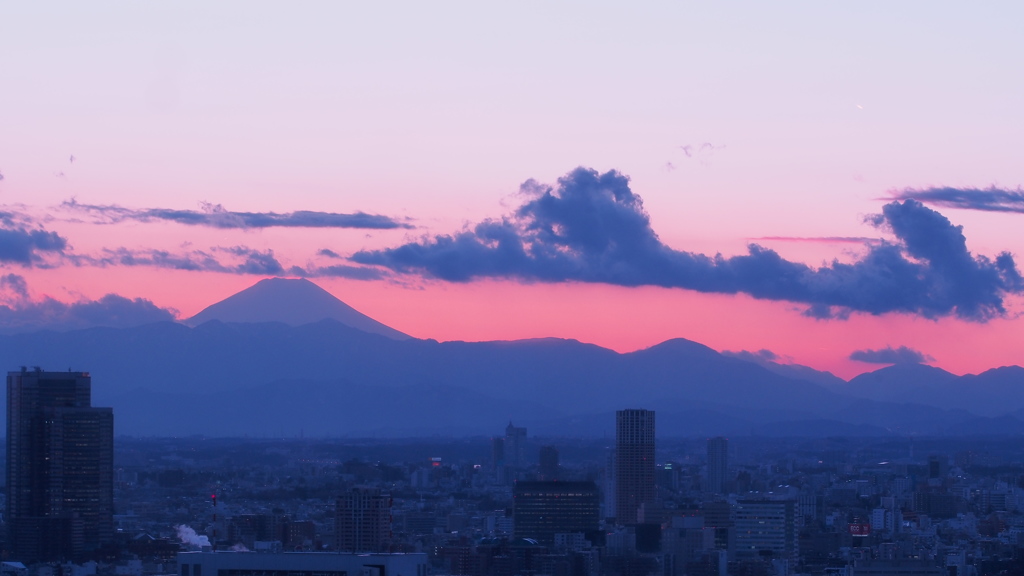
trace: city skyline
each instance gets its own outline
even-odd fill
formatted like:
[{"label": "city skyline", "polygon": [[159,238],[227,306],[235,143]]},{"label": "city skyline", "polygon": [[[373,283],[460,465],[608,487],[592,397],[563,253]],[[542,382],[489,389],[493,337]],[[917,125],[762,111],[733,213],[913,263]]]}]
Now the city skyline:
[{"label": "city skyline", "polygon": [[[382,8],[317,5],[288,12],[272,5],[79,8],[68,3],[55,13],[30,6],[5,6],[0,49],[11,57],[0,105],[11,111],[0,147],[0,258],[5,322],[44,317],[59,326],[75,303],[88,306],[93,323],[188,316],[268,276],[307,276],[358,310],[412,337],[472,341],[563,336],[627,352],[680,336],[722,350],[757,353],[850,377],[897,358],[923,361],[961,375],[1019,362],[1021,237],[1020,100],[1024,92],[1012,55],[1024,49],[1011,27],[1021,6],[813,6],[726,8],[661,3],[626,11],[600,4],[583,15],[567,6],[433,10],[408,4],[395,14]],[[605,211],[633,227],[612,229],[565,218],[584,207]],[[511,267],[494,251],[495,233],[535,254]],[[445,253],[459,261],[454,269],[407,253],[431,256],[449,240],[469,251]],[[682,273],[652,258],[722,263]],[[593,251],[591,241],[633,246],[629,250]],[[589,188],[580,174],[600,175],[603,185]]]}]

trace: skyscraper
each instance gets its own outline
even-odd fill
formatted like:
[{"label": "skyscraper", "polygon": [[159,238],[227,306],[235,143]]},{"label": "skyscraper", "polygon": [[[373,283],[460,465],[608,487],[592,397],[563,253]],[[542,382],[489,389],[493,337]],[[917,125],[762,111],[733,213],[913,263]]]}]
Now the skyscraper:
[{"label": "skyscraper", "polygon": [[617,410],[616,417],[615,483],[616,487],[616,519],[619,524],[635,524],[638,520],[638,512],[641,506],[649,506],[654,503],[656,496],[655,471],[655,412],[642,409]]},{"label": "skyscraper", "polygon": [[45,372],[38,368],[32,371],[23,368],[20,372],[9,372],[7,380],[7,487],[8,547],[12,559],[25,562],[60,560],[76,560],[110,542],[113,535],[113,421],[112,408],[91,407],[91,376],[83,372]]},{"label": "skyscraper", "polygon": [[726,484],[728,477],[728,440],[723,437],[714,437],[707,440],[707,459],[708,463],[707,474],[708,481],[707,486],[707,491],[714,494],[724,494],[726,490]]},{"label": "skyscraper", "polygon": [[336,547],[337,551],[367,553],[386,552],[390,544],[391,534],[391,497],[379,489],[359,486],[353,488],[339,497],[336,506],[335,529]]}]

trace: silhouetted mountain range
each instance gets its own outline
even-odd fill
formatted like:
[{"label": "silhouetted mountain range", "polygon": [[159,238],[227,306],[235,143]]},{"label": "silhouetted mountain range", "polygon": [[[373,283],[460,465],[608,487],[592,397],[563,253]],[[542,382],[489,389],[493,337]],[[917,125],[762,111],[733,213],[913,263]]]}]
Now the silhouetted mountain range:
[{"label": "silhouetted mountain range", "polygon": [[[1009,366],[962,378],[925,365],[896,365],[846,381],[809,368],[726,356],[698,343],[676,338],[644,350],[624,354],[574,340],[542,339],[503,342],[446,342],[412,339],[362,315],[307,281],[277,279],[263,282],[193,317],[223,317],[191,326],[164,321],[131,328],[95,328],[61,333],[48,331],[0,337],[0,359],[12,370],[22,365],[87,370],[93,374],[94,405],[115,407],[117,433],[136,435],[342,435],[495,434],[511,419],[538,435],[613,435],[614,410],[629,406],[657,409],[659,435],[759,434],[764,435],[1024,434],[1024,368]],[[324,319],[307,323],[300,319],[318,316],[316,302],[323,302]],[[289,301],[294,297],[307,298],[301,305]]]}]

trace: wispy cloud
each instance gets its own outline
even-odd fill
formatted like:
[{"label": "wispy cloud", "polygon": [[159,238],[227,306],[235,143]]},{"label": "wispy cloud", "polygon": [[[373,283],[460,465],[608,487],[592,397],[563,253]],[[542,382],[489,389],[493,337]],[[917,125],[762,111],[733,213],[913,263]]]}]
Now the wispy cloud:
[{"label": "wispy cloud", "polygon": [[912,199],[932,205],[951,208],[999,212],[1024,213],[1024,192],[1021,188],[1013,189],[1003,189],[992,187],[986,189],[970,188],[937,187],[918,189],[909,188],[892,192],[892,198],[901,200]]},{"label": "wispy cloud", "polygon": [[861,245],[878,244],[884,241],[880,238],[862,237],[844,237],[840,236],[822,237],[804,237],[782,236],[767,236],[763,237],[755,237],[747,238],[748,241],[777,242],[815,243],[834,244],[854,244]]},{"label": "wispy cloud", "polygon": [[352,214],[311,211],[298,211],[286,213],[264,212],[235,212],[227,210],[219,204],[203,203],[200,210],[179,210],[159,208],[134,209],[115,205],[94,205],[79,203],[75,198],[61,203],[60,208],[70,212],[82,214],[92,218],[94,223],[111,224],[127,221],[143,222],[168,221],[187,225],[231,229],[253,229],[275,227],[314,228],[394,229],[403,228],[412,228],[412,226],[389,217],[358,212]]},{"label": "wispy cloud", "polygon": [[377,268],[369,267],[342,265],[332,265],[330,266],[313,266],[296,272],[302,272],[295,275],[302,275],[312,277],[329,277],[346,278],[356,280],[376,280],[383,279],[388,276],[381,270]]},{"label": "wispy cloud", "polygon": [[67,254],[66,260],[76,266],[115,267],[149,267],[178,270],[264,276],[285,275],[304,277],[333,277],[360,280],[379,280],[390,276],[378,267],[355,266],[347,264],[337,264],[324,266],[309,264],[305,266],[284,266],[271,250],[260,250],[244,246],[226,247],[212,247],[206,250],[196,249],[184,249],[176,251],[153,249],[106,248],[95,254]]},{"label": "wispy cloud", "polygon": [[687,158],[699,158],[708,156],[719,150],[726,148],[726,145],[715,145],[709,142],[705,142],[698,144],[690,144],[678,146],[683,152]]},{"label": "wispy cloud", "polygon": [[934,360],[934,358],[924,353],[906,346],[902,346],[895,348],[888,346],[886,348],[857,350],[850,354],[849,359],[860,362],[880,364],[916,364]]},{"label": "wispy cloud", "polygon": [[640,197],[630,190],[628,178],[615,171],[603,173],[580,167],[561,178],[555,186],[546,186],[532,180],[521,186],[526,200],[511,214],[500,220],[487,220],[451,235],[440,235],[388,249],[360,251],[350,257],[354,262],[458,282],[490,277],[549,282],[576,281],[632,286],[650,285],[722,293],[745,293],[760,299],[790,301],[808,304],[805,314],[818,318],[841,318],[853,311],[880,314],[895,312],[915,314],[930,318],[954,315],[965,320],[982,321],[1005,314],[1004,296],[1024,291],[1024,283],[1009,252],[992,259],[969,253],[962,231],[943,216],[912,199],[885,205],[881,214],[868,219],[868,223],[891,232],[897,239],[868,245],[865,254],[852,263],[835,262],[818,268],[786,260],[774,251],[752,243],[745,255],[728,257],[675,250],[663,244],[651,227]]},{"label": "wispy cloud", "polygon": [[272,275],[284,273],[284,269],[271,250],[262,251],[242,246],[214,247],[209,250],[185,250],[177,252],[155,249],[130,249],[125,247],[104,249],[97,255],[69,255],[68,259],[76,266],[124,266],[129,267],[140,266],[193,271],[202,271],[241,274]]}]

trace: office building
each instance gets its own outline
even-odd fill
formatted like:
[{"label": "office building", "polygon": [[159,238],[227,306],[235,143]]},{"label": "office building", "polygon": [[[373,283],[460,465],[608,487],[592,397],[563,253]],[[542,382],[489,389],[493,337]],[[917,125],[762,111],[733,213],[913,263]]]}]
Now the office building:
[{"label": "office building", "polygon": [[79,560],[112,541],[113,534],[113,409],[91,407],[91,377],[85,372],[50,372],[23,369],[17,372],[9,372],[7,380],[7,499],[8,549],[11,559],[27,563],[60,560]]},{"label": "office building", "polygon": [[389,549],[391,538],[391,496],[376,488],[366,487],[355,487],[339,497],[336,504],[335,530],[336,550],[341,552],[364,553],[384,552]]},{"label": "office building", "polygon": [[725,494],[727,491],[728,473],[728,440],[723,437],[710,438],[707,442],[707,492],[714,494]]},{"label": "office building", "polygon": [[655,457],[655,412],[642,409],[627,409],[616,412],[616,442],[615,457],[616,521],[623,525],[638,523],[638,512],[641,507],[651,507],[656,500]]},{"label": "office building", "polygon": [[788,560],[791,566],[795,566],[799,557],[798,536],[798,529],[796,521],[796,503],[792,501],[747,500],[738,502],[733,510],[733,522],[735,534],[735,554],[737,558],[760,558],[768,555],[777,559]]},{"label": "office building", "polygon": [[517,481],[514,488],[514,533],[516,538],[532,538],[542,544],[550,546],[554,544],[556,534],[591,533],[599,529],[600,511],[600,499],[597,485],[591,481],[566,482],[554,481]]}]

